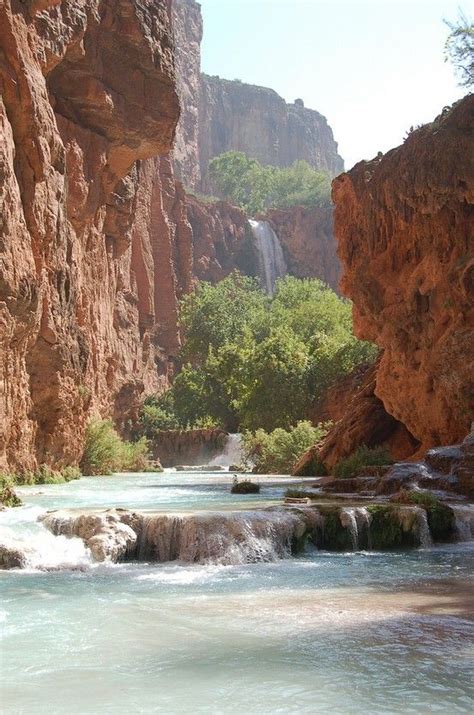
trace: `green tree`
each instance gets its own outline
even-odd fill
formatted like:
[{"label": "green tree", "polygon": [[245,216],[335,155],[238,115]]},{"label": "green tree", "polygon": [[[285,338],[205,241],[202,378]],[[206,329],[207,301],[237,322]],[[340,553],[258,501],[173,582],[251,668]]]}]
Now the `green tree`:
[{"label": "green tree", "polygon": [[309,355],[306,345],[290,330],[282,327],[272,333],[260,343],[255,345],[249,358],[243,380],[241,395],[238,401],[238,411],[240,418],[240,423],[244,428],[254,430],[260,427],[268,430],[280,426],[285,427],[296,422],[305,412],[305,408],[308,403],[307,384],[307,374],[309,362]]},{"label": "green tree", "polygon": [[316,171],[305,161],[297,161],[291,167],[278,169],[274,173],[274,191],[271,201],[271,205],[282,208],[298,205],[311,206],[326,206],[330,204],[331,181],[329,175],[324,172]]},{"label": "green tree", "polygon": [[471,88],[474,84],[474,23],[460,11],[456,22],[445,21],[450,30],[445,45],[445,60],[451,62],[458,77],[460,86]]},{"label": "green tree", "polygon": [[252,465],[255,472],[263,474],[267,473],[282,474],[291,473],[295,464],[307,449],[323,438],[327,431],[329,425],[320,424],[316,428],[308,421],[300,421],[294,426],[287,430],[279,428],[267,433],[264,429],[259,429],[254,432],[245,432],[243,436],[243,452],[245,461]]},{"label": "green tree", "polygon": [[224,345],[241,339],[252,326],[263,323],[268,304],[268,297],[262,292],[257,279],[249,278],[234,272],[216,285],[201,282],[194,293],[185,297],[181,303],[180,321],[184,331],[185,345],[182,354],[183,359],[196,363],[206,361],[210,347],[216,349]]},{"label": "green tree", "polygon": [[245,154],[241,152],[230,151],[212,159],[209,165],[210,176],[217,190],[226,199],[235,203],[243,208],[252,215],[264,210],[267,205],[267,201],[273,190],[274,180],[273,176],[274,172],[272,167],[264,167],[257,160],[250,158]]},{"label": "green tree", "polygon": [[352,333],[351,304],[339,297],[322,282],[314,279],[302,280],[290,277],[278,281],[274,298],[267,296],[253,279],[245,278],[235,273],[216,285],[201,283],[196,292],[183,301],[181,312],[185,341],[181,356],[183,367],[176,377],[172,388],[164,395],[146,404],[141,413],[142,433],[150,437],[153,431],[167,424],[189,427],[199,424],[216,423],[232,431],[240,428],[273,430],[278,427],[286,428],[305,418],[312,403],[321,397],[330,384],[359,365],[375,359],[376,349],[373,345],[357,340]]},{"label": "green tree", "polygon": [[213,158],[209,165],[210,177],[216,191],[226,199],[240,206],[253,216],[269,207],[279,207],[284,208],[295,205],[314,206],[325,206],[330,205],[331,180],[328,174],[314,169],[306,161],[297,161],[292,166],[284,168],[263,165],[241,152],[230,151]]}]

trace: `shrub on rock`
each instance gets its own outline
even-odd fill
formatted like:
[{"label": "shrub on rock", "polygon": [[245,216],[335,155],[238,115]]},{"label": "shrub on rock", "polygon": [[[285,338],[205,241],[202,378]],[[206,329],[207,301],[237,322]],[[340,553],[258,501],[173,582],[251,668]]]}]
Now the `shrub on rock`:
[{"label": "shrub on rock", "polygon": [[260,492],[260,485],[249,480],[244,480],[239,482],[237,479],[235,479],[231,489],[231,493],[236,494],[254,494]]}]

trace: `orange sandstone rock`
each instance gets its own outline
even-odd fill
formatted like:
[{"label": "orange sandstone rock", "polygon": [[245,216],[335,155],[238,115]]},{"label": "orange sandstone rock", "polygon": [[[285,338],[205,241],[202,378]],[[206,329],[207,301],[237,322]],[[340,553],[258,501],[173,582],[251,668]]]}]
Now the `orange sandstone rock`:
[{"label": "orange sandstone rock", "polygon": [[431,123],[411,133],[403,145],[370,162],[362,162],[334,181],[335,227],[339,255],[343,263],[342,292],[353,300],[355,332],[360,338],[374,341],[384,351],[376,375],[375,394],[382,402],[386,411],[405,426],[420,443],[420,453],[433,446],[460,442],[468,432],[474,413],[474,235],[473,231],[474,171],[473,155],[474,97],[470,94]]},{"label": "orange sandstone rock", "polygon": [[[0,192],[2,208],[0,238],[0,470],[34,469],[42,461],[57,468],[80,459],[84,427],[92,412],[126,421],[137,405],[141,395],[166,385],[167,357],[177,350],[176,298],[191,283],[188,228],[166,159],[146,159],[170,149],[179,113],[171,38],[169,3],[150,0],[72,0],[19,3],[6,0],[0,4],[1,85],[0,118]],[[147,216],[136,211],[148,181],[161,196]]]}]

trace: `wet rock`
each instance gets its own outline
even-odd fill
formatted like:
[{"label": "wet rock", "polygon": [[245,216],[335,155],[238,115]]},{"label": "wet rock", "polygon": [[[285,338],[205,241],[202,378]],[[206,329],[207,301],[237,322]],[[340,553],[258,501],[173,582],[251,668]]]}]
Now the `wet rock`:
[{"label": "wet rock", "polygon": [[335,478],[322,486],[323,491],[338,494],[367,492],[374,491],[378,483],[378,479],[375,477],[356,477],[347,479],[339,478]]},{"label": "wet rock", "polygon": [[18,542],[13,538],[6,537],[2,536],[0,546],[0,569],[24,568],[27,563],[28,555],[32,553],[33,549],[26,546],[23,542]]},{"label": "wet rock", "polygon": [[43,525],[54,534],[70,537],[76,536],[81,538],[90,550],[95,560],[100,562],[105,561],[117,562],[124,558],[134,550],[137,540],[137,533],[126,521],[137,525],[137,521],[133,522],[133,514],[127,511],[121,512],[112,510],[105,512],[74,515],[66,511],[53,512],[42,518]]},{"label": "wet rock", "polygon": [[463,458],[463,453],[460,446],[448,446],[446,447],[439,447],[431,449],[426,452],[424,460],[431,469],[446,474],[450,474],[454,467],[456,467]]},{"label": "wet rock", "polygon": [[457,491],[466,496],[474,499],[474,435],[472,432],[466,439],[461,446],[462,458],[458,464],[457,463],[453,469],[453,473],[456,479],[457,486],[456,487]]},{"label": "wet rock", "polygon": [[393,494],[403,489],[412,488],[421,483],[431,482],[433,478],[426,465],[420,461],[413,463],[397,463],[389,470],[387,474],[380,479],[376,490],[376,494],[384,495]]}]

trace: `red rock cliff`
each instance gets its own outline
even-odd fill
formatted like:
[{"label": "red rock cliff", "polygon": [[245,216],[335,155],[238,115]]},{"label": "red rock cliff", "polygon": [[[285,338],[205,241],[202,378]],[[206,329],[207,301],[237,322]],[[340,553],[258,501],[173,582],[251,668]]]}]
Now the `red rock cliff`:
[{"label": "red rock cliff", "polygon": [[305,160],[314,167],[326,170],[334,176],[343,170],[343,161],[338,154],[332,131],[325,117],[318,112],[304,107],[303,101],[299,99],[289,104],[272,89],[247,84],[236,80],[232,81],[201,74],[200,44],[202,39],[203,29],[200,4],[193,0],[173,0],[173,20],[176,43],[176,54],[178,73],[178,90],[182,106],[182,114],[173,151],[174,165],[178,177],[186,187],[209,193],[208,164],[210,159],[223,152],[231,150],[242,151],[266,164],[287,166],[300,159]]},{"label": "red rock cliff", "polygon": [[361,163],[334,181],[335,231],[343,265],[342,292],[353,300],[355,329],[358,337],[376,342],[383,351],[376,377],[375,394],[382,402],[387,412],[401,422],[420,443],[421,452],[432,446],[459,442],[465,437],[474,416],[474,247],[473,224],[474,179],[473,148],[474,98],[471,94],[429,124],[410,134],[403,145],[374,161]]},{"label": "red rock cliff", "polygon": [[26,3],[4,0],[0,5],[0,124],[0,192],[2,208],[0,236],[0,469],[31,469],[44,462],[57,467],[79,460],[85,423],[93,412],[125,420],[132,414],[142,393],[158,390],[167,381],[167,358],[179,344],[175,322],[177,294],[191,284],[190,230],[184,216],[180,191],[174,185],[169,159],[147,158],[169,151],[179,113],[171,38],[169,2],[152,0],[38,0]]},{"label": "red rock cliff", "polygon": [[336,244],[333,233],[333,213],[332,208],[311,208],[296,206],[286,209],[269,209],[265,217],[270,223],[277,234],[284,251],[289,273],[299,278],[318,277],[337,291],[340,275],[340,263],[336,250]]},{"label": "red rock cliff", "polygon": [[[255,242],[248,219],[243,210],[224,201],[209,204],[187,195],[187,217],[192,230],[193,256],[193,271],[196,278],[216,283],[236,269],[245,275],[257,276],[259,270]],[[332,209],[293,207],[288,209],[271,209],[259,218],[269,222],[278,236],[284,252],[289,274],[302,278],[317,277],[336,289],[340,270],[332,228]]]},{"label": "red rock cliff", "polygon": [[325,117],[315,110],[305,108],[301,99],[289,104],[273,90],[266,88],[209,76],[202,74],[199,112],[199,157],[201,176],[201,191],[209,192],[208,164],[213,157],[230,150],[241,151],[265,164],[277,166],[289,166],[297,160],[304,160],[317,169],[326,170],[332,177],[343,171],[343,160],[338,154],[332,131]]}]

